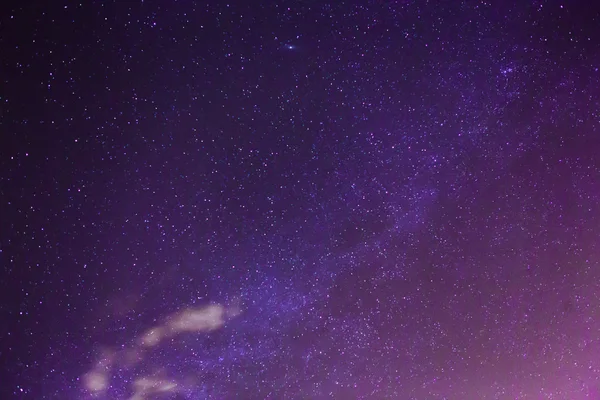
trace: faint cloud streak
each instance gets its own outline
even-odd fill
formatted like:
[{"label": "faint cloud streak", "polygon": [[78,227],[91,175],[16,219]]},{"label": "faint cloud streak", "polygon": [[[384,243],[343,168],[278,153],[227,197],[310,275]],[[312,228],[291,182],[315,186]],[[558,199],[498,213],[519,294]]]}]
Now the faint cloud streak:
[{"label": "faint cloud streak", "polygon": [[[137,339],[134,346],[120,352],[118,357],[115,351],[105,350],[93,369],[84,375],[82,380],[84,388],[91,394],[95,396],[104,394],[110,387],[111,370],[116,367],[123,367],[130,368],[144,360],[144,354],[145,350],[158,346],[162,341],[182,333],[206,333],[220,329],[225,323],[228,318],[234,317],[240,314],[240,308],[235,306],[227,308],[218,304],[212,304],[202,307],[185,309],[168,316],[163,324],[150,328]],[[134,392],[128,400],[143,400],[153,394],[178,391],[178,383],[170,380],[144,376],[136,379],[132,385]]]}]

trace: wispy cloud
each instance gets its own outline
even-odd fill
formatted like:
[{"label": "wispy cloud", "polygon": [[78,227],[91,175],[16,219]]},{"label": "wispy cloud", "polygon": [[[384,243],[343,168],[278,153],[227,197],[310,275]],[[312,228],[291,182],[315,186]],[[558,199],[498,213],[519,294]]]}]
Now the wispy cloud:
[{"label": "wispy cloud", "polygon": [[[106,349],[91,370],[84,375],[82,380],[85,389],[92,395],[103,395],[110,387],[110,379],[113,369],[122,367],[129,368],[143,361],[147,350],[157,346],[166,339],[174,337],[181,333],[206,333],[220,329],[225,323],[227,319],[238,315],[241,311],[236,307],[227,307],[217,304],[212,304],[198,308],[186,308],[167,317],[164,322],[149,329],[134,341],[134,346],[118,352]],[[132,384],[133,395],[128,400],[143,400],[153,394],[177,391],[179,386],[177,382],[163,378],[157,372],[156,376],[140,376]]]}]

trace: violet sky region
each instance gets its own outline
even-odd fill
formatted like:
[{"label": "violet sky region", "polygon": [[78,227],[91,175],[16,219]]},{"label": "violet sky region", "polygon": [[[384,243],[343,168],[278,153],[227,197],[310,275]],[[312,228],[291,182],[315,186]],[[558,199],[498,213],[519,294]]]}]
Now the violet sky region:
[{"label": "violet sky region", "polygon": [[410,400],[600,399],[600,27],[599,7],[584,1],[204,1],[66,1],[3,3],[0,20],[0,399],[79,400],[375,399]]}]

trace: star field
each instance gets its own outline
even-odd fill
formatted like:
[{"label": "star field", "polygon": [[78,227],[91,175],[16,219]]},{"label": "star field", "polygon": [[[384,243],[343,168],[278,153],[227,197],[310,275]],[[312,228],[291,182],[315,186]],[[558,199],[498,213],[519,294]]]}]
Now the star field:
[{"label": "star field", "polygon": [[600,29],[600,8],[584,2],[439,1],[253,2],[144,1],[24,2],[3,6],[0,19],[0,398],[85,400],[324,399],[474,400],[481,399],[600,399]]}]

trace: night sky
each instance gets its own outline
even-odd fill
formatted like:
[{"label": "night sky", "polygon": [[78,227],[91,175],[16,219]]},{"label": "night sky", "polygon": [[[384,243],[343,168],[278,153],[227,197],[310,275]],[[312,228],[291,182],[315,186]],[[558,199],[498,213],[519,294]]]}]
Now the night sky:
[{"label": "night sky", "polygon": [[329,399],[352,400],[600,399],[600,6],[591,1],[263,1],[21,1],[3,5],[0,14],[0,399],[127,400]]}]

